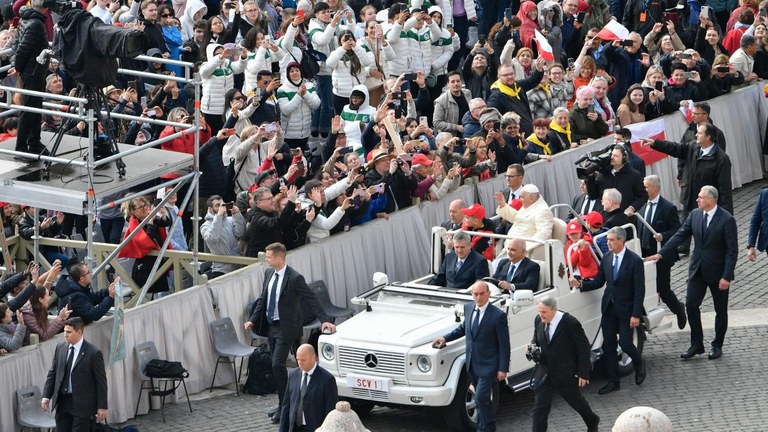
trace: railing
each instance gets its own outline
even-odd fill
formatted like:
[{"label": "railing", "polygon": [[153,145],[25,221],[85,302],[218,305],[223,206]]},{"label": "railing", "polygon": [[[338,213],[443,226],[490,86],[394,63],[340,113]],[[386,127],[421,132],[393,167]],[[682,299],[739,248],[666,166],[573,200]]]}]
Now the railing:
[{"label": "railing", "polygon": [[[184,289],[182,274],[186,270],[190,275],[199,271],[193,266],[194,252],[167,250],[164,255],[165,261],[160,266],[150,282],[150,286],[162,277],[166,277],[167,270],[172,270],[174,274],[172,292],[178,292]],[[28,262],[28,257],[34,256],[34,241],[26,240],[17,235],[8,237],[7,242],[10,256],[16,263],[16,267],[19,271],[24,269]],[[236,256],[227,256],[204,253],[196,253],[199,263],[211,262],[246,266],[264,261],[262,257],[256,258]],[[115,275],[120,277],[124,287],[129,287],[134,294],[126,304],[127,308],[133,307],[138,299],[142,288],[131,277],[131,269],[123,267],[120,263],[114,260],[110,264],[115,271]],[[85,241],[51,238],[39,238],[39,246],[52,246],[84,251],[87,245]],[[95,265],[100,265],[119,245],[108,243],[99,243],[93,242],[93,247],[95,258]],[[97,277],[94,287],[104,287],[108,285],[105,272],[101,272]],[[38,262],[45,271],[52,266],[41,253],[34,261]],[[147,255],[158,256],[159,251],[152,251]],[[208,280],[199,280],[199,283],[204,283]],[[200,275],[201,279],[206,276]]]}]

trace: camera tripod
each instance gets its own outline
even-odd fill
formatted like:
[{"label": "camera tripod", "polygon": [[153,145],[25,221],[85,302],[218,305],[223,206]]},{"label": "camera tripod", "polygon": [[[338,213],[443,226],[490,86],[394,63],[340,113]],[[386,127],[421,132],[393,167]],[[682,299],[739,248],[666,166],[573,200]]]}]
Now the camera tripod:
[{"label": "camera tripod", "polygon": [[[119,153],[114,129],[112,124],[107,96],[98,89],[78,83],[76,97],[82,98],[86,99],[85,109],[91,109],[92,107],[97,123],[101,124],[107,137],[106,143],[102,144],[108,146],[107,152],[109,156],[114,155]],[[71,128],[76,119],[66,119],[62,124],[58,131],[56,132],[53,146],[50,150],[51,156],[56,156],[65,131]],[[126,166],[121,157],[115,160],[119,178],[123,178],[126,173]],[[50,180],[50,172],[51,162],[44,162],[43,176],[46,180]],[[67,112],[75,112],[76,106],[69,105]],[[94,153],[102,153],[95,147],[96,143],[94,143]],[[106,113],[106,116],[102,115],[102,107]],[[95,160],[101,159],[106,156],[95,158]]]}]

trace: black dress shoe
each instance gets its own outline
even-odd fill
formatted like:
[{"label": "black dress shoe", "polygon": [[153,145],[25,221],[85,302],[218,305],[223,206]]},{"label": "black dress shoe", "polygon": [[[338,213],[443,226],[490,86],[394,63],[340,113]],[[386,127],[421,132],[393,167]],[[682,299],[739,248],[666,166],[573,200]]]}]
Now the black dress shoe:
[{"label": "black dress shoe", "polygon": [[607,394],[611,392],[620,390],[620,384],[611,382],[610,382],[598,390],[598,394],[603,395]]},{"label": "black dress shoe", "polygon": [[679,329],[681,330],[685,328],[687,322],[687,318],[684,304],[680,301],[679,312],[677,315],[677,324]]},{"label": "black dress shoe", "polygon": [[268,417],[272,417],[273,416],[277,413],[278,413],[280,407],[278,406],[277,406],[270,409],[267,414]]},{"label": "black dress shoe", "polygon": [[678,248],[678,253],[681,255],[685,256],[689,255],[690,251],[690,248],[688,247],[681,246],[679,247]]},{"label": "black dress shoe", "polygon": [[280,423],[280,417],[279,413],[275,413],[272,417],[271,415],[271,421],[273,424],[277,424]]},{"label": "black dress shoe", "polygon": [[722,355],[722,349],[719,347],[715,346],[714,345],[708,355],[708,359],[711,360],[719,359]]},{"label": "black dress shoe", "polygon": [[705,351],[703,347],[697,347],[691,346],[688,350],[680,355],[680,358],[685,359],[689,359],[695,356],[696,355],[703,354]]},{"label": "black dress shoe", "polygon": [[636,385],[641,385],[644,381],[646,377],[646,372],[645,363],[643,362],[641,367],[640,368],[640,369],[635,371],[635,381]]},{"label": "black dress shoe", "polygon": [[600,417],[596,415],[596,419],[592,424],[588,425],[588,429],[587,432],[597,432],[600,421]]}]

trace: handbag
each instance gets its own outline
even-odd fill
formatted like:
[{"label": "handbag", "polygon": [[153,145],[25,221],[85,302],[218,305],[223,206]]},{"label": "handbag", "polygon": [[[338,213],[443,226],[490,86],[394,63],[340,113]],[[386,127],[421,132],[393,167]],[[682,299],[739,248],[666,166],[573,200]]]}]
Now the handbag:
[{"label": "handbag", "polygon": [[235,168],[236,164],[235,158],[231,158],[230,162],[227,166],[226,171],[226,181],[227,187],[225,192],[226,193],[222,194],[225,202],[230,202],[234,201],[235,197],[235,186],[238,186],[241,190],[245,190],[244,189],[237,179],[241,172],[244,167],[247,158],[243,160],[239,167],[240,168]]},{"label": "handbag", "polygon": [[144,369],[144,373],[147,377],[154,378],[186,378],[190,375],[180,362],[176,361],[170,361],[158,359],[151,359],[146,365]]},{"label": "handbag", "polygon": [[308,40],[306,48],[300,49],[302,53],[302,58],[300,62],[289,49],[287,51],[291,56],[300,66],[303,78],[308,79],[312,79],[317,75],[320,70],[319,62],[325,62],[327,58],[325,54],[314,49],[310,40]]}]

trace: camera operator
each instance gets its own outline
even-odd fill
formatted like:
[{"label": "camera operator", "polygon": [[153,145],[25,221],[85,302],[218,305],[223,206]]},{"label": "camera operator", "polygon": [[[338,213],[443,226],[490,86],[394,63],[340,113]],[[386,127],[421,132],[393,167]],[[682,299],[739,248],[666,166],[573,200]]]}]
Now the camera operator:
[{"label": "camera operator", "polygon": [[[587,189],[590,199],[601,197],[604,191],[611,188],[617,189],[621,194],[620,210],[624,211],[630,214],[638,209],[646,202],[648,197],[647,192],[643,186],[643,176],[636,170],[629,165],[630,155],[623,143],[613,147],[609,156],[610,160],[608,165],[600,169],[598,173],[587,176],[586,181]],[[632,210],[627,211],[628,207]]]},{"label": "camera operator", "polygon": [[417,188],[418,184],[409,166],[399,157],[394,157],[383,149],[379,149],[373,152],[370,162],[366,166],[367,170],[364,181],[366,186],[373,186],[381,183],[385,184],[383,193],[387,194],[387,203],[384,210],[387,214],[412,205],[411,193]]},{"label": "camera operator", "polygon": [[[25,90],[29,90],[41,92],[45,91],[46,77],[48,73],[48,57],[41,53],[49,47],[46,35],[46,17],[50,8],[42,6],[46,3],[42,0],[33,0],[30,7],[22,9],[19,15],[21,20],[13,48],[15,54],[11,60],[12,67],[7,75],[20,77]],[[42,122],[40,113],[22,111],[19,116],[18,129],[15,151],[47,155],[50,153],[41,142],[40,134]],[[42,98],[33,96],[21,96],[24,100],[23,105],[32,108],[42,109]],[[42,55],[41,63],[36,59]]]},{"label": "camera operator", "polygon": [[526,349],[526,357],[537,363],[532,385],[535,395],[533,414],[533,432],[546,431],[548,427],[548,417],[551,407],[553,393],[557,391],[569,405],[579,413],[590,431],[597,431],[600,418],[592,409],[579,390],[589,384],[590,358],[590,343],[580,322],[574,316],[557,310],[557,302],[551,295],[540,298],[537,307],[538,314],[534,322],[534,334],[530,344]]}]

